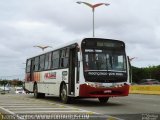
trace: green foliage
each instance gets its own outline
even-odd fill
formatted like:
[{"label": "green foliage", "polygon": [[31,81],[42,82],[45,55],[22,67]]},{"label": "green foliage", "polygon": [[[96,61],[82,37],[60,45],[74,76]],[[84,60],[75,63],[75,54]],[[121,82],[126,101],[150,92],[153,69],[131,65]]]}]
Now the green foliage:
[{"label": "green foliage", "polygon": [[156,79],[160,81],[160,65],[158,66],[151,66],[143,68],[140,68],[132,66],[132,81],[136,83],[142,79],[147,79],[151,78],[152,79]]},{"label": "green foliage", "polygon": [[0,86],[4,86],[4,85],[8,84],[12,86],[22,86],[23,85],[23,81],[17,80],[0,80]]},{"label": "green foliage", "polygon": [[7,84],[9,82],[6,80],[2,80],[1,82],[0,80],[0,85],[4,85],[3,86]]}]

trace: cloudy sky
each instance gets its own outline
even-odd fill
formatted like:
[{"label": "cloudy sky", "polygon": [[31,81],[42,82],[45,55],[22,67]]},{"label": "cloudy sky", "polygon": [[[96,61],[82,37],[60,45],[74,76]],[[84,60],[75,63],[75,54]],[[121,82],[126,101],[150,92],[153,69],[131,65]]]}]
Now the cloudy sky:
[{"label": "cloudy sky", "polygon": [[[64,42],[87,37],[92,37],[92,13],[91,9],[87,6],[83,4],[80,5],[76,3],[78,0],[0,0],[0,79],[9,78],[23,78],[24,74],[25,62],[26,58],[33,56],[42,52],[40,49],[32,47],[35,45],[46,45],[55,46]],[[84,2],[88,2],[92,4],[101,2],[105,2],[110,3],[110,6],[101,6],[95,9],[95,37],[110,38],[114,39],[123,40],[126,44],[126,49],[128,56],[133,57],[137,57],[132,61],[132,65],[139,67],[144,67],[152,65],[160,65],[160,1],[158,0],[93,0],[84,0]],[[52,50],[49,47],[48,50]]]}]

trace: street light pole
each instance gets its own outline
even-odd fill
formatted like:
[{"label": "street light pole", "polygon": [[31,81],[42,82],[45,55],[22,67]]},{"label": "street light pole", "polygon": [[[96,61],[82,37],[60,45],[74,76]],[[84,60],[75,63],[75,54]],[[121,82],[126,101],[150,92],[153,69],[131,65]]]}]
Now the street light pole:
[{"label": "street light pole", "polygon": [[43,52],[45,50],[43,49],[50,48],[48,47],[53,48],[50,46],[43,46],[37,45],[32,47],[37,47],[41,49],[42,49]]},{"label": "street light pole", "polygon": [[92,8],[93,16],[93,37],[95,37],[95,34],[94,31],[95,33],[94,28],[94,8]]},{"label": "street light pole", "polygon": [[93,19],[93,37],[95,36],[94,23],[95,25],[94,21],[95,23],[94,18],[94,14],[95,8],[102,5],[106,5],[107,6],[111,4],[105,3],[98,3],[93,5],[89,3],[80,1],[79,1],[75,3],[81,4],[82,3],[90,7],[91,9],[92,7]]}]

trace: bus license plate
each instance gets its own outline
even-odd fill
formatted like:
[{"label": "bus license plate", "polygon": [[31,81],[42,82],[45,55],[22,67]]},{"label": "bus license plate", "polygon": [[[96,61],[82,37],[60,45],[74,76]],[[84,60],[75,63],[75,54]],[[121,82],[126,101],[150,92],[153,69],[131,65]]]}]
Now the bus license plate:
[{"label": "bus license plate", "polygon": [[113,91],[109,90],[105,90],[104,93],[111,93]]}]

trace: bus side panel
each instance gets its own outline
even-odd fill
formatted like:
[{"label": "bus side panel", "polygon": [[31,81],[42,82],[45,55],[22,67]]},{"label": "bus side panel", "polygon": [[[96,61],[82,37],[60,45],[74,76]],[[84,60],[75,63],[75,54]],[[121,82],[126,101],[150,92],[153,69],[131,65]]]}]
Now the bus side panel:
[{"label": "bus side panel", "polygon": [[37,84],[38,88],[38,92],[43,93],[47,93],[46,84],[42,83],[44,82],[40,82],[38,83]]},{"label": "bus side panel", "polygon": [[75,96],[74,94],[75,97],[79,96],[79,82],[76,81],[76,79],[80,79],[78,77],[80,76],[76,74],[80,74],[78,73],[77,72],[77,68],[75,68],[75,82],[74,80],[75,84]]},{"label": "bus side panel", "polygon": [[67,69],[63,69],[53,70],[41,72],[40,83],[38,85],[38,92],[50,94],[55,94],[53,95],[59,96],[59,91],[61,82],[64,81],[66,83],[68,83],[68,67]]},{"label": "bus side panel", "polygon": [[84,84],[85,82],[84,73],[83,68],[83,64],[81,59],[80,63],[80,67],[79,70],[80,68],[79,77],[79,81],[80,79],[79,84]]},{"label": "bus side panel", "polygon": [[25,90],[30,91],[28,92],[33,92],[33,87],[34,83],[32,82],[25,82]]},{"label": "bus side panel", "polygon": [[[79,96],[80,90],[80,84],[84,84],[85,82],[83,71],[83,67],[82,58],[82,53],[78,55],[79,60],[78,58],[79,62],[78,65],[79,69],[78,67],[79,71],[77,74],[76,70],[77,72],[77,68],[74,69],[76,69],[75,72],[75,97]],[[78,83],[77,84],[76,79],[79,79]],[[80,75],[77,75],[78,74]],[[76,78],[76,77],[77,77],[78,78]]]}]

